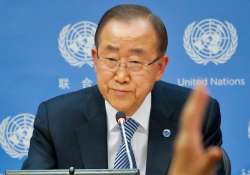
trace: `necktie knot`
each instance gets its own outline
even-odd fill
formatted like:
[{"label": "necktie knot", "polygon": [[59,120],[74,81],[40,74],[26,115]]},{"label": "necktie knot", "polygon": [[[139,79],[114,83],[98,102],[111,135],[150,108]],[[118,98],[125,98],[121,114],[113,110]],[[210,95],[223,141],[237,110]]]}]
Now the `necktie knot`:
[{"label": "necktie knot", "polygon": [[126,133],[126,137],[128,142],[131,142],[131,140],[133,136],[139,125],[139,123],[134,120],[135,119],[129,118],[125,121],[124,125]]}]

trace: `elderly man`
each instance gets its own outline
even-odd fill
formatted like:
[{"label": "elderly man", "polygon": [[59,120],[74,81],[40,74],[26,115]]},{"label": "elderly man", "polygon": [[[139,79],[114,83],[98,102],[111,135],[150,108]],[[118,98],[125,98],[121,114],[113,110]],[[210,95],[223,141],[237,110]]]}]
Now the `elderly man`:
[{"label": "elderly man", "polygon": [[[140,169],[140,175],[162,175],[168,172],[173,152],[173,144],[177,134],[181,110],[190,93],[188,89],[160,81],[169,59],[165,54],[168,42],[166,29],[162,21],[147,8],[137,5],[119,5],[108,10],[103,16],[99,22],[95,36],[95,43],[96,47],[91,50],[97,79],[97,86],[53,98],[40,104],[34,126],[34,131],[32,136],[28,158],[23,165],[23,169],[45,169],[68,168],[72,165],[76,168],[96,169],[103,168],[128,168],[130,163],[128,157],[133,161],[133,167]],[[216,100],[209,98],[208,107],[204,115],[204,122],[202,130],[202,139],[204,143],[201,147],[207,147],[222,144],[220,125],[220,115],[219,106]],[[130,134],[127,143],[121,136],[120,129],[115,118],[118,111],[123,112],[126,116],[125,128]],[[131,156],[124,156],[123,148],[126,142],[129,146]],[[175,164],[180,164],[177,157],[170,173],[174,175],[179,170]],[[131,123],[126,125],[127,120]],[[196,105],[194,109],[200,107]],[[130,125],[132,125],[132,133]]]}]

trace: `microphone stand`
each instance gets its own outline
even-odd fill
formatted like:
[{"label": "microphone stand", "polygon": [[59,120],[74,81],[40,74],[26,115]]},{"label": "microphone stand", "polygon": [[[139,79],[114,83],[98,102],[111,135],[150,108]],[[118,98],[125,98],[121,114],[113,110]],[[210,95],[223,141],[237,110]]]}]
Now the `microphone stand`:
[{"label": "microphone stand", "polygon": [[133,167],[133,163],[130,151],[128,144],[127,137],[126,138],[126,133],[124,125],[126,119],[126,115],[122,112],[117,112],[116,117],[116,119],[121,128],[122,133],[122,137],[124,141],[125,145],[126,152],[128,157],[129,163],[130,170],[131,169],[135,168]]}]

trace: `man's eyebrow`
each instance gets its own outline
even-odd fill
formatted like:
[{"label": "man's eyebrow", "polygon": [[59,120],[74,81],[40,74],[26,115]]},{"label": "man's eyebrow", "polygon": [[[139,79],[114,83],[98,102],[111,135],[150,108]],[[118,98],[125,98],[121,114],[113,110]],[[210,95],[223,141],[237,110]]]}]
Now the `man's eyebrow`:
[{"label": "man's eyebrow", "polygon": [[119,51],[119,48],[115,46],[109,44],[109,46],[108,44],[105,48],[105,50],[112,51],[117,51],[115,52]]},{"label": "man's eyebrow", "polygon": [[130,49],[129,52],[136,55],[141,55],[145,52],[144,49],[140,48],[132,48],[134,49]]}]

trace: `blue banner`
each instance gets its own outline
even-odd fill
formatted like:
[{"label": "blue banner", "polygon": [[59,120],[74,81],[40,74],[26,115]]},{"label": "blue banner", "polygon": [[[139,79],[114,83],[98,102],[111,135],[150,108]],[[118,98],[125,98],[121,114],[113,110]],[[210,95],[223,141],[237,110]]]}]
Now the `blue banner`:
[{"label": "blue banner", "polygon": [[249,50],[250,34],[249,14],[250,0],[237,1],[229,0],[217,0],[201,1],[197,0],[181,1],[142,0],[138,1],[113,1],[109,0],[105,1],[94,0],[90,1],[77,0],[73,1],[51,0],[38,1],[30,0],[0,0],[0,48],[1,52],[0,65],[0,89],[0,174],[7,169],[19,169],[27,155],[35,115],[39,103],[54,96],[84,88],[94,85],[96,81],[91,58],[91,49],[94,45],[94,36],[97,24],[103,13],[112,6],[123,3],[135,3],[147,6],[160,17],[166,25],[169,36],[169,45],[167,54],[171,60],[164,75],[163,80],[186,87],[192,88],[198,83],[202,83],[208,88],[209,94],[218,100],[221,108],[222,120],[223,146],[230,156],[233,175],[250,175],[250,116],[248,111],[250,94],[250,54]]}]

